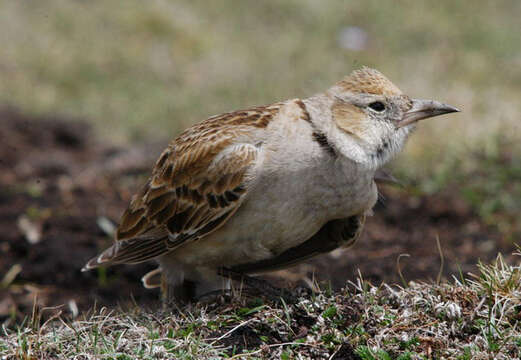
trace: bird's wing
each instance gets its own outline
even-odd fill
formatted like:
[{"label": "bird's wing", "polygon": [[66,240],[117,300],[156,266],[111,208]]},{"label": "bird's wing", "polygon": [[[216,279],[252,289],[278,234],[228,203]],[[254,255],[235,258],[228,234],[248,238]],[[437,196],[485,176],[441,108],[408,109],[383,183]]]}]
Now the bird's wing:
[{"label": "bird's wing", "polygon": [[309,259],[320,254],[327,253],[337,248],[350,246],[354,243],[361,233],[365,219],[365,215],[359,215],[343,219],[333,220],[327,223],[311,238],[300,245],[289,249],[275,257],[270,259],[261,260],[254,263],[243,264],[232,267],[230,270],[241,273],[253,273],[277,270],[290,266]]},{"label": "bird's wing", "polygon": [[252,179],[252,169],[258,161],[259,147],[262,137],[257,132],[262,132],[279,110],[282,104],[275,104],[270,106],[254,108],[213,117],[188,129],[172,142],[161,155],[156,164],[151,177],[132,201],[123,215],[117,232],[115,244],[100,255],[87,263],[84,270],[99,266],[120,263],[139,263],[162,255],[185,243],[193,241],[205,236],[222,226],[237,210],[247,195]]},{"label": "bird's wing", "polygon": [[[360,235],[362,230],[365,219],[365,214],[358,216],[354,216],[344,219],[330,221],[325,225],[311,238],[302,244],[286,251],[273,258],[252,263],[242,264],[231,268],[230,270],[237,273],[256,273],[276,270],[291,266],[321,254],[329,252],[335,249],[352,245]],[[158,268],[146,274],[142,279],[145,288],[155,288],[161,286],[161,268]]]}]

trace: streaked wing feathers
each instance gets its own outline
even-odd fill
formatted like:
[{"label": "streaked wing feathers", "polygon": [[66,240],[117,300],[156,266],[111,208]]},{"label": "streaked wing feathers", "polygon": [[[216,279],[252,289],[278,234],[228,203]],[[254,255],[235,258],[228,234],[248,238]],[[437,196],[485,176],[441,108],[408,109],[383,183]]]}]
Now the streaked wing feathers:
[{"label": "streaked wing feathers", "polygon": [[[209,159],[194,155],[194,161],[205,164],[205,168],[195,171],[191,168],[186,166],[182,169],[172,171],[167,169],[177,166],[170,161],[166,161],[162,168],[157,168],[151,179],[132,202],[130,206],[124,214],[116,238],[121,241],[137,237],[151,228],[163,227],[168,235],[167,247],[170,249],[189,239],[204,235],[215,229],[218,225],[234,212],[246,190],[246,174],[256,159],[258,150],[255,146],[247,144],[229,145]],[[177,171],[181,172],[184,181],[180,182],[177,178]]]},{"label": "streaked wing feathers", "polygon": [[172,142],[159,158],[149,180],[133,198],[128,208],[123,214],[114,245],[88,264],[93,267],[106,263],[137,263],[156,257],[167,252],[188,241],[193,241],[210,233],[225,223],[228,218],[237,210],[247,193],[251,170],[257,159],[259,148],[253,143],[248,142],[253,132],[267,126],[282,104],[276,104],[266,107],[259,107],[212,117],[188,129]]}]

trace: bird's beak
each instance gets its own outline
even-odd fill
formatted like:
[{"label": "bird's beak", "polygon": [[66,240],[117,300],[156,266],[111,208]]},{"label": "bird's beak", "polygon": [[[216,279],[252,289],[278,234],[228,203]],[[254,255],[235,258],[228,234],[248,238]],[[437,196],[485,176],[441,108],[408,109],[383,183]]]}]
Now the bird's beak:
[{"label": "bird's beak", "polygon": [[406,112],[400,122],[398,122],[397,127],[400,128],[418,121],[424,119],[441,115],[454,112],[459,112],[460,110],[452,106],[431,100],[412,99],[412,105],[411,109]]}]

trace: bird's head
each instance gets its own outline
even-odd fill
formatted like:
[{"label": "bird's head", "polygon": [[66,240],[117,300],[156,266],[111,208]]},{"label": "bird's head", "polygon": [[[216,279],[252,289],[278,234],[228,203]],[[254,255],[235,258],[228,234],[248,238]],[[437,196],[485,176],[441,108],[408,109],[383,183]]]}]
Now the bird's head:
[{"label": "bird's head", "polygon": [[374,168],[381,166],[401,150],[409,134],[419,120],[453,112],[460,111],[454,107],[432,100],[413,99],[406,95],[380,72],[370,68],[364,67],[355,71],[328,90],[327,95],[332,100],[331,113],[337,139],[341,142],[342,153],[356,161],[365,163]]}]

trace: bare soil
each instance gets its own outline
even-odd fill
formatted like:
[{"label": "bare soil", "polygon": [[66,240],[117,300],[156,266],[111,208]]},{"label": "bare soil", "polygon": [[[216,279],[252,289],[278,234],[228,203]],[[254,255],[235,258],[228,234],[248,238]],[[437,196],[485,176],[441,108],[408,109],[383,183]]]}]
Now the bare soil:
[{"label": "bare soil", "polygon": [[[0,320],[11,318],[20,320],[31,314],[35,299],[40,307],[62,306],[65,313],[89,309],[95,304],[108,307],[133,302],[143,306],[159,306],[158,293],[141,287],[140,278],[146,272],[154,268],[154,263],[131,266],[118,266],[99,271],[79,272],[84,263],[111,242],[110,236],[98,224],[108,219],[116,224],[136,188],[143,182],[166,141],[153,142],[124,148],[101,142],[85,121],[55,117],[35,118],[21,114],[11,109],[2,109],[0,113],[0,275],[4,279],[0,287]],[[496,230],[486,226],[459,195],[457,185],[434,195],[413,195],[404,188],[382,187],[383,200],[375,207],[375,215],[367,220],[363,236],[351,249],[337,251],[304,264],[266,276],[279,284],[301,284],[313,279],[330,281],[333,288],[342,287],[347,280],[355,280],[359,269],[364,278],[374,282],[401,283],[396,261],[401,254],[410,254],[400,260],[405,281],[436,279],[440,269],[440,253],[435,239],[439,236],[444,258],[443,277],[474,271],[477,260],[489,261],[500,251],[509,254],[511,247]]]}]

